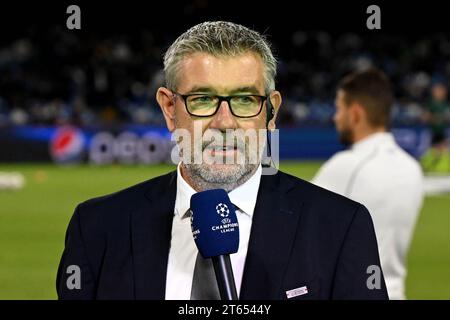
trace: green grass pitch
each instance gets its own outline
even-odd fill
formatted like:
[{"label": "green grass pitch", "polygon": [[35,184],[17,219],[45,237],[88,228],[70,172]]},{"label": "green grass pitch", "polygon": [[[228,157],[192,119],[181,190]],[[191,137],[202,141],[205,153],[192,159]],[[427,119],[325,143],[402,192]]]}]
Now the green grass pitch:
[{"label": "green grass pitch", "polygon": [[[57,267],[63,248],[65,231],[76,204],[89,198],[110,193],[172,170],[174,166],[167,165],[149,166],[109,166],[103,167],[85,166],[61,167],[50,165],[0,165],[0,171],[17,171],[23,173],[26,179],[25,188],[19,191],[0,192],[0,299],[56,299],[55,281]],[[408,260],[407,295],[409,299],[450,299],[450,196],[436,196],[426,198],[415,232]],[[311,178],[320,166],[319,162],[286,162],[281,164],[282,170],[307,180]]]}]

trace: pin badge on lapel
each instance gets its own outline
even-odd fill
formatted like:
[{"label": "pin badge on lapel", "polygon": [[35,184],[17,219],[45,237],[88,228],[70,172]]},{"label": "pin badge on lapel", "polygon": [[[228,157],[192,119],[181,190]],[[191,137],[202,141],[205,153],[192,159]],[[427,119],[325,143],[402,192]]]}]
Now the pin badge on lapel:
[{"label": "pin badge on lapel", "polygon": [[304,287],[301,287],[286,291],[286,295],[288,299],[290,299],[299,296],[304,295],[308,293],[308,289],[307,286],[302,286]]}]

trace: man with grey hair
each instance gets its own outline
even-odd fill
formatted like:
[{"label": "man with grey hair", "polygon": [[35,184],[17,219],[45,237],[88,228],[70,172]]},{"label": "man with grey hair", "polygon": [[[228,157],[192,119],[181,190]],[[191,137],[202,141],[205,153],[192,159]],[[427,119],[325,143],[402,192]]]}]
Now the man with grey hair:
[{"label": "man with grey hair", "polygon": [[[217,161],[203,161],[194,164],[191,157],[180,166],[181,174],[196,191],[220,188],[230,191],[241,185],[254,175],[260,164],[258,160],[250,163],[250,153],[256,153],[259,160],[265,141],[258,141],[254,144],[245,144],[243,134],[237,142],[225,141],[229,150],[223,150],[223,143],[214,143],[205,138],[205,133],[211,135],[224,133],[228,130],[242,129],[245,133],[255,129],[266,129],[267,109],[262,110],[264,100],[271,100],[273,108],[267,112],[277,111],[281,103],[281,94],[275,90],[276,61],[267,42],[261,34],[240,25],[220,21],[212,23],[208,22],[197,25],[178,38],[169,48],[164,57],[164,68],[166,76],[166,88],[160,88],[157,93],[157,99],[161,107],[170,131],[182,128],[194,135],[194,125],[199,124],[204,139],[202,147],[203,157],[220,154],[224,159],[237,157],[236,153],[243,153],[244,163],[217,164]],[[236,96],[231,99],[228,112],[226,108],[218,108],[220,98],[210,96],[222,93]],[[194,104],[200,99],[212,99],[211,103],[213,107],[200,109]],[[176,108],[176,102],[184,103],[187,108]],[[268,123],[269,128],[275,128],[274,119]],[[192,144],[184,147],[195,150]],[[217,70],[214,74],[211,70]]]},{"label": "man with grey hair", "polygon": [[[268,42],[262,34],[235,23],[218,21],[196,25],[183,34],[170,46],[163,59],[167,86],[159,88],[156,95],[169,130],[176,136],[180,154],[177,170],[108,196],[89,200],[77,206],[67,231],[65,249],[58,269],[57,289],[60,299],[219,299],[210,259],[204,259],[199,255],[191,233],[189,204],[191,196],[197,192],[218,188],[226,190],[235,207],[239,225],[239,251],[230,256],[239,299],[386,299],[387,295],[371,218],[366,208],[358,203],[281,172],[271,175],[263,174],[261,162],[262,150],[266,143],[265,135],[251,133],[275,129],[275,121],[282,101],[280,92],[275,89],[276,62]],[[78,287],[73,282],[73,265],[79,268]]]}]

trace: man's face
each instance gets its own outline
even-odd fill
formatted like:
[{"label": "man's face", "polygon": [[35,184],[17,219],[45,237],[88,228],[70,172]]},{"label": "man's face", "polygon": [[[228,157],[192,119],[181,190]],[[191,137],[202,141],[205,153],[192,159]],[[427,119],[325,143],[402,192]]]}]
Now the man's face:
[{"label": "man's face", "polygon": [[[266,104],[264,103],[262,110],[257,116],[249,118],[237,118],[231,112],[230,107],[226,101],[222,101],[217,113],[210,117],[196,117],[189,114],[186,109],[185,102],[180,96],[176,95],[174,99],[174,129],[187,129],[193,138],[198,138],[194,133],[194,126],[201,128],[203,138],[201,142],[202,164],[191,164],[183,163],[186,167],[206,180],[220,184],[229,181],[237,181],[247,174],[254,172],[260,161],[260,155],[266,140],[251,144],[237,141],[237,147],[233,141],[226,141],[224,133],[228,130],[257,130],[266,128]],[[184,58],[180,64],[177,82],[177,92],[183,95],[192,94],[206,94],[223,96],[236,95],[256,95],[265,96],[264,85],[264,65],[260,57],[253,53],[247,53],[232,57],[217,57],[204,53],[196,53]],[[223,133],[223,143],[204,138],[212,133]],[[257,153],[259,157],[257,163],[248,163],[250,153]],[[276,109],[281,101],[278,92],[274,92]],[[245,164],[233,162],[239,157],[246,159]],[[222,161],[211,161],[211,159],[222,159]],[[170,120],[168,124],[170,130]]]},{"label": "man's face", "polygon": [[447,97],[447,90],[445,86],[441,84],[437,84],[432,87],[432,95],[434,100],[441,102],[441,101],[445,101]]},{"label": "man's face", "polygon": [[350,115],[350,111],[345,101],[345,92],[341,90],[337,90],[337,95],[335,101],[335,105],[336,111],[333,118],[339,137],[340,141],[345,145],[351,145],[353,142],[353,132],[351,126]]}]

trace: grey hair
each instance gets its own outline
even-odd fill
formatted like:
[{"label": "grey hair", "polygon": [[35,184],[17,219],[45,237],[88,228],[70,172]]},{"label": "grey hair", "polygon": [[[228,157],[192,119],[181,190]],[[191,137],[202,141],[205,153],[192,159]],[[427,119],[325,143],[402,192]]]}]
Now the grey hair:
[{"label": "grey hair", "polygon": [[275,80],[277,69],[277,60],[274,56],[271,50],[271,46],[265,36],[244,26],[230,22],[222,21],[200,23],[191,28],[176,39],[173,44],[169,47],[164,56],[164,69],[166,82],[166,86],[171,89],[177,90],[177,77],[181,61],[186,57],[197,52],[207,53],[217,57],[224,56],[236,56],[248,52],[253,52],[259,54],[265,66],[265,89],[266,93],[275,90]]}]

